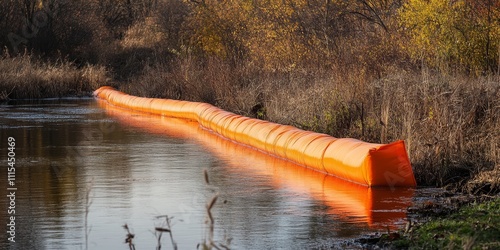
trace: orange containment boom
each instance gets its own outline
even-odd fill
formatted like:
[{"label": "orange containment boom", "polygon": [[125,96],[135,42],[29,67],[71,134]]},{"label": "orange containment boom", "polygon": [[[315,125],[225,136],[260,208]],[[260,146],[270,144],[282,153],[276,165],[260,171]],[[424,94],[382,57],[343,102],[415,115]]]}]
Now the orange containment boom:
[{"label": "orange containment boom", "polygon": [[246,117],[222,110],[207,103],[193,102],[166,99],[144,98],[129,95],[116,90],[111,87],[106,86],[98,89],[94,92],[94,96],[103,99],[116,106],[163,116],[182,118],[197,121],[201,126],[229,139],[291,161],[298,164],[350,181],[367,186],[410,187],[415,187],[416,183],[408,156],[403,141],[397,141],[390,144],[375,144],[349,138],[338,139],[325,134],[306,131],[294,127]]}]

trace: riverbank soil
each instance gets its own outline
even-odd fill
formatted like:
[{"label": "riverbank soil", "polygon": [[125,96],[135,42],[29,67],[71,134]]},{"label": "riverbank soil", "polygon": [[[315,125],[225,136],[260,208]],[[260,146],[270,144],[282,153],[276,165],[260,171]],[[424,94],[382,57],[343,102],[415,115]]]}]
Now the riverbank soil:
[{"label": "riverbank soil", "polygon": [[490,195],[484,194],[480,195],[462,194],[435,188],[419,189],[415,202],[408,210],[408,223],[403,230],[368,236],[355,241],[361,249],[500,249],[500,194]]}]

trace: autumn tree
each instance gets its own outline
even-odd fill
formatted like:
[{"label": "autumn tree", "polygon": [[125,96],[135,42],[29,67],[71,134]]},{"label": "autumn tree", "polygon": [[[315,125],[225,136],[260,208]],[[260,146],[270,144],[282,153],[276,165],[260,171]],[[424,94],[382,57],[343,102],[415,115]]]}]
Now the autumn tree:
[{"label": "autumn tree", "polygon": [[451,66],[464,68],[467,72],[478,73],[494,70],[498,64],[498,57],[500,42],[500,2],[495,0],[457,0],[453,1],[433,0],[409,0],[402,8],[400,14],[403,29],[408,34],[409,40],[404,48],[414,58],[433,66],[446,69]]},{"label": "autumn tree", "polygon": [[243,40],[246,36],[245,34],[246,30],[245,28],[247,15],[243,12],[244,10],[240,5],[246,4],[244,2],[232,1],[215,1],[207,0],[205,1],[191,1],[189,5],[190,9],[184,29],[185,36],[191,47],[198,51],[207,55],[212,55],[224,59],[235,62],[243,58],[245,54],[245,49],[243,44]]}]

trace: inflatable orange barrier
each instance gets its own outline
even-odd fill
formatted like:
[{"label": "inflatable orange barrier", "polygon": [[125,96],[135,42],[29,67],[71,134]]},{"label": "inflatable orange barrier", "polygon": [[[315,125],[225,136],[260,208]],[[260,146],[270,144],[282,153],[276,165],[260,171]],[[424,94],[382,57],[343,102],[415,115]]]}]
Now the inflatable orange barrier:
[{"label": "inflatable orange barrier", "polygon": [[106,111],[108,115],[125,125],[143,130],[149,133],[183,139],[192,140],[201,145],[208,151],[224,161],[228,172],[247,174],[265,177],[270,180],[270,184],[279,188],[284,188],[300,194],[306,194],[327,208],[325,212],[349,223],[366,223],[371,229],[387,229],[396,230],[406,218],[406,211],[411,204],[414,192],[414,188],[402,188],[392,189],[387,187],[371,188],[343,180],[330,175],[299,166],[291,162],[233,142],[199,126],[196,122],[175,118],[157,116],[119,108],[102,100],[98,100],[98,104]]},{"label": "inflatable orange barrier", "polygon": [[403,141],[399,141],[389,144],[374,144],[348,138],[338,139],[325,134],[306,131],[293,127],[241,116],[225,111],[206,103],[193,102],[165,99],[135,97],[106,86],[98,89],[94,92],[94,96],[103,99],[116,106],[163,116],[181,118],[196,121],[202,126],[228,139],[250,146],[267,153],[289,160],[293,162],[349,181],[368,186],[384,186],[395,187],[399,186],[414,187],[416,183]]}]

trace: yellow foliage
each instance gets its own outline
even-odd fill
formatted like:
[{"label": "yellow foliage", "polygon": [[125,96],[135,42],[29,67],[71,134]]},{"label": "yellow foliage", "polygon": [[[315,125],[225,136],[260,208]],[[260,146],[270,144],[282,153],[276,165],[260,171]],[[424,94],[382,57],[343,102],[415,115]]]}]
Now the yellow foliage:
[{"label": "yellow foliage", "polygon": [[289,70],[299,63],[306,52],[305,45],[299,40],[300,34],[298,35],[299,25],[294,18],[296,9],[302,8],[307,2],[299,0],[292,1],[271,0],[259,2],[254,6],[253,13],[251,20],[251,35],[247,42],[252,59],[263,62],[265,68],[285,70]]},{"label": "yellow foliage", "polygon": [[234,56],[239,53],[240,46],[241,42],[244,37],[244,31],[243,26],[245,22],[246,16],[241,7],[243,4],[236,1],[205,1],[202,3],[191,3],[192,10],[191,15],[188,21],[193,33],[189,34],[192,44],[206,53],[214,55],[223,58]]},{"label": "yellow foliage", "polygon": [[190,21],[193,32],[191,38],[193,43],[204,52],[223,58],[228,58],[238,56],[244,53],[249,59],[260,62],[268,69],[288,69],[300,61],[306,50],[304,45],[300,43],[298,31],[298,23],[294,20],[295,10],[305,5],[307,1],[299,0],[288,1],[276,0],[268,0],[266,1],[206,1],[202,4],[193,4],[193,12]]},{"label": "yellow foliage", "polygon": [[451,1],[435,0],[408,0],[400,12],[400,20],[404,29],[410,37],[409,45],[405,47],[413,58],[427,62],[432,66],[440,67],[451,64],[460,65],[473,72],[480,72],[491,70],[498,56],[499,36],[499,5],[497,1],[482,0],[478,1],[462,0]]}]

